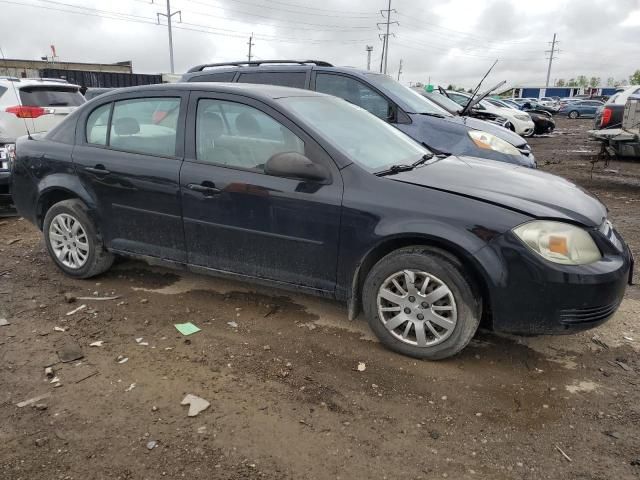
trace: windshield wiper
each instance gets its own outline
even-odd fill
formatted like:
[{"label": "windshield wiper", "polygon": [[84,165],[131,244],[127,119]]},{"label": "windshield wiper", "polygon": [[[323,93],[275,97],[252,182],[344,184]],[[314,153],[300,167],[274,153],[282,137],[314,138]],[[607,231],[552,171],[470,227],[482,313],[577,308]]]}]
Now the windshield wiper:
[{"label": "windshield wiper", "polygon": [[445,118],[445,115],[436,113],[426,112],[421,112],[418,114],[422,115],[434,117],[441,118]]},{"label": "windshield wiper", "polygon": [[434,158],[435,154],[431,153],[425,154],[419,159],[411,164],[399,164],[393,165],[387,169],[374,173],[374,175],[379,176],[386,176],[396,174],[405,171],[409,171],[421,165]]},{"label": "windshield wiper", "polygon": [[442,151],[435,148],[431,146],[424,142],[421,142],[422,147],[423,146],[432,152],[436,156],[440,158],[444,158],[448,157],[452,155],[452,153]]}]

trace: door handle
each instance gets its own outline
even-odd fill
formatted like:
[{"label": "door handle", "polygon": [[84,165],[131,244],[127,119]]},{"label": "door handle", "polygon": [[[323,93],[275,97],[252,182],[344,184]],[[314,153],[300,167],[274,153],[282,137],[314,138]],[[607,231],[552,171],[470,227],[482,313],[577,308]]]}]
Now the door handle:
[{"label": "door handle", "polygon": [[92,173],[98,175],[106,175],[110,173],[110,171],[106,170],[104,166],[99,164],[94,167],[85,167],[84,170],[90,173]]},{"label": "door handle", "polygon": [[187,185],[188,189],[204,194],[204,196],[212,196],[220,194],[222,191],[212,186],[196,184],[191,183]]}]

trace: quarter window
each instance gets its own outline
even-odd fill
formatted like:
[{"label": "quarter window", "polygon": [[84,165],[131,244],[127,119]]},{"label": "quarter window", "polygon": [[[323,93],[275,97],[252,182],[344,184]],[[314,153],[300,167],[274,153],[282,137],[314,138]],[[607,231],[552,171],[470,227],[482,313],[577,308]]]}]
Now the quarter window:
[{"label": "quarter window", "polygon": [[87,143],[98,145],[107,145],[107,135],[109,116],[112,104],[108,103],[97,108],[89,115],[86,128],[86,137]]},{"label": "quarter window", "polygon": [[304,153],[304,142],[283,125],[264,113],[250,106],[238,103],[218,100],[203,99],[198,102],[196,122],[196,153],[198,161],[262,171],[267,160],[275,154],[289,152]]},{"label": "quarter window", "polygon": [[126,100],[115,102],[110,129],[110,136],[109,145],[115,149],[144,154],[167,156],[174,156],[176,151],[177,126],[180,107],[180,98],[150,97],[150,98]]},{"label": "quarter window", "polygon": [[380,118],[387,120],[390,115],[390,106],[386,99],[376,92],[359,81],[345,76],[332,74],[318,73],[316,77],[316,91],[343,98],[351,103],[361,107]]}]

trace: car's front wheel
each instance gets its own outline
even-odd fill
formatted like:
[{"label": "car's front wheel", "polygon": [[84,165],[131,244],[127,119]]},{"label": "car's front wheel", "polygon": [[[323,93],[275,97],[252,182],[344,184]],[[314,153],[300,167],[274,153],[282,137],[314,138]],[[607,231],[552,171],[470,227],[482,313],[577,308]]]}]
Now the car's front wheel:
[{"label": "car's front wheel", "polygon": [[67,275],[78,278],[89,278],[97,275],[109,269],[113,262],[114,256],[104,248],[97,234],[97,230],[93,222],[86,213],[86,206],[80,200],[71,199],[62,201],[53,205],[46,214],[43,225],[43,231],[48,252],[58,267]]},{"label": "car's front wheel", "polygon": [[453,258],[444,253],[423,247],[411,247],[398,250],[381,259],[372,269],[366,279],[363,289],[363,306],[370,327],[385,346],[400,353],[418,358],[434,360],[447,358],[460,352],[474,336],[480,321],[482,309],[481,297],[470,284],[462,266]]},{"label": "car's front wheel", "polygon": [[575,111],[571,111],[570,113],[569,111],[568,117],[572,119],[577,119],[579,116],[579,112]]}]

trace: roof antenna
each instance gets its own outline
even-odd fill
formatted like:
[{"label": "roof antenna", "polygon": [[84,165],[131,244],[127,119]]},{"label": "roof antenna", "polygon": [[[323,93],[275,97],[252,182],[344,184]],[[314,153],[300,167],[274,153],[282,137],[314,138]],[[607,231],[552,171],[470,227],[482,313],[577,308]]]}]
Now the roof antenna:
[{"label": "roof antenna", "polygon": [[[0,55],[2,59],[4,67],[8,74],[9,70],[5,55],[1,46],[0,47]],[[18,100],[20,99],[18,92],[16,88],[13,80],[12,80],[10,75],[7,75],[9,78],[9,82],[12,86],[15,95]],[[26,119],[22,117],[25,127],[27,134],[29,140],[33,140],[30,132],[28,126]]]},{"label": "roof antenna", "polygon": [[487,77],[498,62],[497,58],[493,64],[482,78],[476,87],[471,96],[469,100],[463,109],[460,113],[461,116],[464,116],[468,110],[471,103],[477,94],[483,82]]}]

